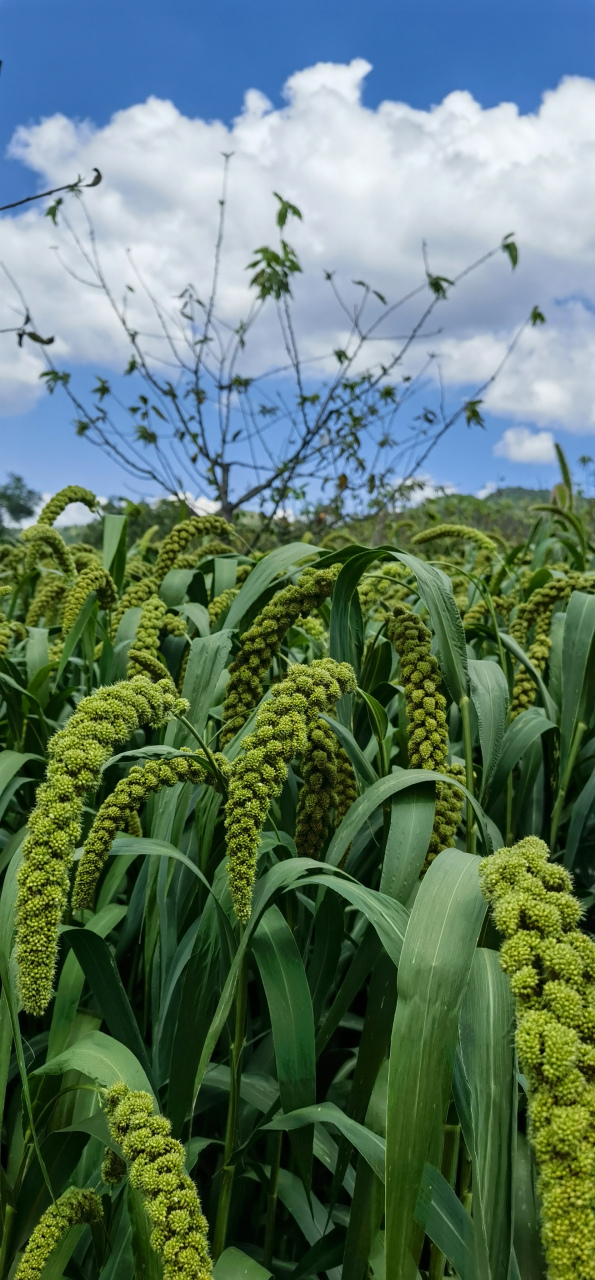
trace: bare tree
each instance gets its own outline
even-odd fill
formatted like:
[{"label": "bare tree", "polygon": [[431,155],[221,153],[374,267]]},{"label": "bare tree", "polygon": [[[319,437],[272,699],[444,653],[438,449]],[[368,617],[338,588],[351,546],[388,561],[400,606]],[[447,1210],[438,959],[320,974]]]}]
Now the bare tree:
[{"label": "bare tree", "polygon": [[[241,507],[258,506],[267,525],[291,498],[305,502],[315,487],[332,514],[382,506],[412,487],[435,446],[458,422],[481,426],[484,395],[510,357],[526,325],[544,322],[536,306],[520,327],[499,366],[468,397],[449,409],[437,358],[430,352],[418,357],[413,373],[406,372],[413,348],[435,335],[428,326],[436,311],[464,279],[503,251],[514,270],[518,259],[517,245],[510,234],[452,279],[432,273],[423,248],[424,273],[418,286],[394,302],[363,280],[353,281],[356,301],[347,301],[331,270],[324,274],[348,333],[342,345],[320,361],[304,360],[300,351],[292,285],[302,270],[297,254],[285,237],[289,219],[301,219],[300,209],[275,192],[278,244],[255,249],[250,265],[252,298],[246,316],[232,324],[219,313],[219,290],[227,205],[227,182],[230,156],[226,156],[210,294],[205,301],[189,283],[171,309],[160,301],[129,259],[137,279],[120,304],[107,278],[100,256],[95,228],[79,186],[72,192],[83,212],[83,233],[69,217],[60,200],[48,209],[49,216],[63,224],[85,267],[85,279],[68,267],[77,280],[100,291],[108,301],[130,347],[125,373],[134,385],[133,396],[124,399],[120,387],[101,375],[86,402],[74,389],[70,371],[58,368],[49,350],[50,341],[37,335],[26,300],[20,295],[27,322],[14,331],[41,343],[48,368],[42,375],[50,392],[62,387],[75,410],[75,430],[114,459],[132,477],[178,496],[190,489],[211,500],[229,521]],[[286,360],[255,375],[247,373],[247,342],[264,312],[274,307]],[[141,288],[158,323],[162,349],[158,351],[130,316],[130,295]],[[405,333],[391,333],[392,324],[406,304],[419,306]],[[374,358],[374,344],[385,356]]]}]

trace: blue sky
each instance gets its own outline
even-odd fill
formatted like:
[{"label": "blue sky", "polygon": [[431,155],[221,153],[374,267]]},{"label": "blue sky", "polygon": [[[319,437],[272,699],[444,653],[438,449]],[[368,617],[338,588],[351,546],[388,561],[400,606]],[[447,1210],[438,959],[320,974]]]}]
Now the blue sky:
[{"label": "blue sky", "polygon": [[[269,0],[220,0],[217,5],[203,5],[194,0],[106,0],[94,5],[65,0],[0,0],[0,51],[3,61],[0,88],[0,171],[2,203],[36,189],[38,179],[19,160],[6,158],[6,148],[16,128],[59,113],[103,127],[115,112],[143,102],[150,95],[171,100],[183,116],[230,122],[240,111],[245,91],[256,87],[279,108],[283,83],[295,72],[321,61],[346,63],[355,58],[368,59],[373,68],[364,82],[363,103],[372,109],[388,98],[425,111],[454,90],[468,90],[484,109],[513,101],[523,113],[537,111],[543,91],[555,89],[563,76],[595,76],[595,3],[591,0],[429,0],[300,0],[299,5]],[[3,466],[23,473],[30,482],[47,490],[74,479],[106,493],[125,489],[115,468],[73,435],[66,404],[56,398],[42,400],[28,412],[1,419]],[[487,433],[461,434],[437,453],[431,467],[436,478],[476,491],[487,480],[536,485],[551,482],[555,470],[548,464],[520,465],[491,453],[511,419],[496,413],[489,418]],[[561,439],[572,459],[589,449],[589,441],[574,434]]]}]

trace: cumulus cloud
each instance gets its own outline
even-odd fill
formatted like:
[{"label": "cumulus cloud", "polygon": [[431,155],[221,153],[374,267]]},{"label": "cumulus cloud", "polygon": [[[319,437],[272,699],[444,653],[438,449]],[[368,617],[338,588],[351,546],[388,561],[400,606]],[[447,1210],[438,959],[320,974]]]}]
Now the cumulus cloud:
[{"label": "cumulus cloud", "polygon": [[498,490],[498,484],[493,481],[488,481],[477,491],[475,496],[479,499],[485,499]]},{"label": "cumulus cloud", "polygon": [[514,463],[552,464],[556,462],[553,433],[547,431],[533,432],[526,427],[520,426],[507,429],[501,438],[495,445],[493,451],[496,456],[503,457]]},{"label": "cumulus cloud", "polygon": [[[450,277],[513,231],[520,246],[520,264],[514,275],[503,253],[463,282],[441,313],[442,331],[414,349],[410,369],[431,349],[440,356],[447,390],[473,386],[491,375],[504,356],[519,324],[537,301],[547,315],[547,328],[528,328],[487,397],[487,406],[508,418],[576,432],[594,432],[595,247],[591,215],[595,200],[595,81],[573,76],[545,95],[537,113],[522,116],[511,102],[484,110],[466,91],[454,92],[427,112],[390,100],[372,110],[363,105],[361,90],[370,64],[357,58],[348,65],[320,64],[295,73],[284,86],[285,105],[275,109],[257,89],[248,90],[241,115],[231,125],[183,116],[173,103],[154,98],[119,112],[102,128],[58,115],[16,130],[10,153],[37,174],[42,190],[99,166],[105,181],[87,197],[107,278],[118,298],[131,282],[130,311],[152,333],[156,327],[125,253],[130,246],[139,272],[158,297],[170,303],[190,279],[204,293],[211,278],[223,152],[233,152],[220,302],[223,314],[234,322],[246,311],[248,296],[246,265],[255,246],[273,239],[274,189],[301,207],[305,220],[288,228],[309,279],[297,283],[298,317],[306,356],[320,358],[344,339],[345,322],[323,281],[323,269],[333,269],[349,294],[352,279],[365,278],[393,300],[423,280],[421,239],[428,241],[431,270]],[[107,300],[74,280],[60,265],[88,274],[40,207],[1,220],[2,257],[22,286],[41,332],[55,335],[54,351],[58,364],[97,361],[120,370],[125,350]],[[0,411],[27,409],[38,390],[39,355],[30,348],[0,353]],[[255,359],[276,360],[279,353],[266,326],[257,340]],[[546,430],[528,446],[545,450]],[[405,328],[415,312],[396,313]]]}]

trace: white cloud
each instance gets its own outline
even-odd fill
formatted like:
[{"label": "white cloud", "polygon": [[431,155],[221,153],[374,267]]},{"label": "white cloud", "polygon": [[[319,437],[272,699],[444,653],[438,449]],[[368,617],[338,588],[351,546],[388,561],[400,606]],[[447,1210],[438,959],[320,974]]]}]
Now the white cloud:
[{"label": "white cloud", "polygon": [[494,493],[498,488],[497,482],[492,481],[488,481],[477,491],[475,496],[479,499],[484,499]]},{"label": "white cloud", "polygon": [[[413,486],[407,494],[403,496],[403,504],[412,507],[417,507],[427,500],[435,498],[439,496],[455,494],[459,491],[457,486],[449,481],[439,482],[431,474],[421,472],[416,477]],[[403,481],[396,481],[396,487]]]},{"label": "white cloud", "polygon": [[[454,92],[428,112],[391,100],[372,110],[362,105],[361,86],[370,64],[358,58],[348,65],[320,64],[294,74],[285,85],[285,105],[276,110],[255,88],[247,92],[243,112],[229,128],[220,122],[185,118],[172,103],[154,98],[115,114],[102,129],[58,115],[16,131],[10,152],[38,175],[41,188],[66,182],[98,165],[105,181],[88,195],[105,272],[119,298],[126,282],[136,284],[130,311],[146,328],[151,321],[124,252],[131,245],[136,264],[157,295],[169,303],[191,279],[200,293],[209,287],[223,152],[233,152],[221,294],[222,313],[234,321],[247,309],[247,265],[254,246],[273,240],[274,189],[300,205],[305,219],[287,228],[310,278],[297,284],[299,326],[306,355],[319,356],[342,341],[344,323],[323,282],[322,268],[333,268],[349,295],[352,279],[363,277],[395,299],[421,280],[421,239],[427,239],[432,269],[449,277],[513,230],[520,246],[520,264],[514,274],[503,254],[462,284],[442,312],[443,332],[417,347],[420,362],[430,346],[441,355],[447,388],[473,385],[491,374],[524,316],[537,301],[547,315],[547,328],[528,329],[486,403],[509,419],[578,432],[595,432],[594,340],[595,256],[591,214],[595,200],[595,80],[571,77],[545,95],[538,113],[521,116],[513,103],[484,110],[466,91]],[[63,261],[86,274],[40,207],[1,220],[1,255],[25,291],[41,333],[56,335],[53,350],[59,365],[96,360],[121,369],[124,345],[108,305],[97,293],[74,282],[50,248],[58,243]],[[39,356],[30,343],[16,353],[5,336],[0,351],[0,410],[5,413],[28,408],[38,391]],[[278,348],[266,323],[256,341],[256,359],[277,360]],[[406,327],[414,312],[405,310],[398,323]]]},{"label": "white cloud", "polygon": [[[493,451],[496,456],[503,457],[514,463],[552,464],[556,462],[556,456],[554,446],[554,438],[551,432],[547,431],[533,432],[525,427],[520,426],[507,429],[500,440],[495,445]],[[477,496],[486,496],[482,492]]]}]

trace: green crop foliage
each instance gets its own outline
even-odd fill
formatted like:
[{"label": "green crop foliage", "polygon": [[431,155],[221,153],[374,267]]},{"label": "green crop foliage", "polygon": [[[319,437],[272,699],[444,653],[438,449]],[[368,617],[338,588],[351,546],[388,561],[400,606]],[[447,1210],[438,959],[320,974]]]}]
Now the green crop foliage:
[{"label": "green crop foliage", "polygon": [[595,1275],[595,1045],[593,851],[595,818],[595,547],[586,507],[542,502],[519,541],[449,496],[423,526],[419,507],[375,551],[354,527],[288,544],[268,533],[265,553],[255,553],[221,517],[182,518],[174,528],[137,526],[109,510],[99,542],[69,544],[51,525],[69,501],[95,501],[71,485],[47,505],[34,529],[0,546],[0,1012],[0,1280],[229,1280],[328,1276],[333,1280],[592,1280]]}]

